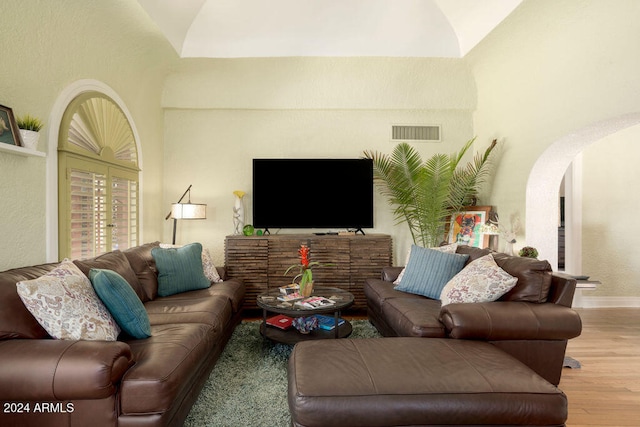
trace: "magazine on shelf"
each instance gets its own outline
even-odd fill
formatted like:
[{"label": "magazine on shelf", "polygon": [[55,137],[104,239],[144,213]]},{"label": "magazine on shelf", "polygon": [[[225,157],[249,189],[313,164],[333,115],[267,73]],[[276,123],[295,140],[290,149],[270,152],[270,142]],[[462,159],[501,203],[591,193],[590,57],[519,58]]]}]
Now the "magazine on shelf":
[{"label": "magazine on shelf", "polygon": [[303,296],[297,292],[294,292],[294,293],[283,295],[278,296],[277,299],[280,301],[285,302],[289,302],[299,300],[303,298]]},{"label": "magazine on shelf", "polygon": [[289,329],[292,325],[293,318],[285,315],[280,314],[267,319],[266,322],[268,325],[273,326],[280,329],[285,330]]},{"label": "magazine on shelf", "polygon": [[300,300],[295,303],[298,306],[303,308],[312,309],[326,307],[333,305],[335,302],[331,300],[324,297],[318,296],[313,296],[308,298]]},{"label": "magazine on shelf", "polygon": [[[320,328],[324,330],[334,330],[335,328],[335,320],[333,316],[323,315],[315,315],[316,319],[317,317],[319,329]],[[343,325],[346,321],[342,318],[338,318],[338,324],[339,326]]]}]

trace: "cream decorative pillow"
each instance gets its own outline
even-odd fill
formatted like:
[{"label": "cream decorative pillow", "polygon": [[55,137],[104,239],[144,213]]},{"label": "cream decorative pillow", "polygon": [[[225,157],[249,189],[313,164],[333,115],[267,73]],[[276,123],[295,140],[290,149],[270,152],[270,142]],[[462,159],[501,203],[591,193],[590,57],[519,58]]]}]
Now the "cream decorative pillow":
[{"label": "cream decorative pillow", "polygon": [[[203,247],[201,258],[202,258],[203,270],[205,277],[212,282],[217,283],[224,281],[219,275],[218,271],[213,263],[209,250]],[[160,245],[161,248],[178,248],[183,247],[180,245],[166,244],[162,243]]]},{"label": "cream decorative pillow", "polygon": [[516,284],[518,279],[510,275],[497,265],[492,255],[488,254],[471,262],[448,282],[442,290],[440,297],[443,306],[452,303],[473,303],[494,301],[498,299],[513,288]]},{"label": "cream decorative pillow", "polygon": [[[457,242],[451,244],[430,248],[436,250],[446,253],[455,253],[458,246]],[[405,273],[406,267],[408,265],[411,253],[411,246],[407,252],[405,266],[400,273],[396,279],[393,283],[395,285],[399,285]]]},{"label": "cream decorative pillow", "polygon": [[223,281],[219,275],[218,271],[213,263],[210,253],[208,249],[203,249],[202,254],[202,260],[204,273],[207,278],[212,282],[217,283]]},{"label": "cream decorative pillow", "polygon": [[430,248],[433,249],[438,250],[447,253],[456,253],[456,251],[458,247],[458,243],[452,243],[446,245]]},{"label": "cream decorative pillow", "polygon": [[115,341],[120,333],[120,329],[115,321],[95,292],[89,280],[76,265],[66,259],[60,265],[47,274],[36,279],[17,282],[17,291],[25,306],[42,326],[53,338],[72,340],[96,340]]}]

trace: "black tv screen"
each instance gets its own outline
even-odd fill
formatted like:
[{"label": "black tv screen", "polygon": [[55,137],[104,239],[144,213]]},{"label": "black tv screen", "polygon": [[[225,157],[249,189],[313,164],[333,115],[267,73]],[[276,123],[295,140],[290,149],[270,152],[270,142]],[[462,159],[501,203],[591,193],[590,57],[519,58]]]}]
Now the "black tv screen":
[{"label": "black tv screen", "polygon": [[283,228],[297,228],[320,229],[324,231],[337,231],[347,229],[359,230],[373,227],[373,165],[370,159],[253,159],[253,227],[266,229]]}]

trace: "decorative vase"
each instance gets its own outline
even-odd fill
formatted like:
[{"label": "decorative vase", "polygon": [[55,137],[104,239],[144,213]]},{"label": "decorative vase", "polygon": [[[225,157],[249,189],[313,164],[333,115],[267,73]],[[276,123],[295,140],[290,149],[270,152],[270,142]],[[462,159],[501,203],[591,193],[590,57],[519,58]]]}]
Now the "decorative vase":
[{"label": "decorative vase", "polygon": [[235,195],[235,201],[233,209],[234,235],[242,235],[244,227],[244,215],[243,196],[245,195],[245,191],[237,190],[232,193]]},{"label": "decorative vase", "polygon": [[311,296],[313,292],[314,283],[312,280],[311,282],[307,282],[304,286],[301,286],[300,291],[301,295],[306,298],[307,297]]},{"label": "decorative vase", "polygon": [[318,319],[314,316],[309,317],[298,317],[293,319],[292,324],[294,328],[303,334],[307,334],[318,327]]},{"label": "decorative vase", "polygon": [[254,227],[250,224],[248,224],[243,227],[243,234],[246,236],[252,236],[254,233]]},{"label": "decorative vase", "polygon": [[32,130],[19,129],[22,141],[24,147],[29,149],[36,150],[40,135],[39,132],[31,131]]}]

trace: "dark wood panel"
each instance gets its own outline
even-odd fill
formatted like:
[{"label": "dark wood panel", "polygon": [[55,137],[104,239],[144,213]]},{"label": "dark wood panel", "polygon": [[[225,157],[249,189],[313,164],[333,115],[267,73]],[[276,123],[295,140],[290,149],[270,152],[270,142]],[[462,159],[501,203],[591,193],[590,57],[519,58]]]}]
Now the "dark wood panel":
[{"label": "dark wood panel", "polygon": [[353,235],[343,236],[327,235],[319,236],[307,234],[252,236],[227,236],[225,243],[225,261],[229,276],[242,279],[247,287],[246,309],[257,309],[256,296],[269,289],[290,283],[295,274],[283,275],[287,268],[300,262],[298,250],[302,243],[310,247],[310,260],[333,265],[314,267],[314,282],[319,286],[338,287],[353,292],[355,299],[353,309],[361,310],[366,308],[363,287],[365,279],[369,277],[379,277],[383,267],[392,265],[392,241],[389,235]]},{"label": "dark wood panel", "polygon": [[288,239],[272,238],[267,238],[269,250],[268,263],[268,281],[269,288],[273,288],[292,283],[293,277],[297,274],[294,270],[285,276],[284,274],[289,266],[300,263],[300,258],[298,252],[301,244],[308,244],[308,239],[301,237],[286,238]]},{"label": "dark wood panel", "polygon": [[256,302],[256,296],[266,291],[268,282],[268,274],[266,268],[268,264],[268,242],[265,240],[255,239],[231,239],[227,238],[225,241],[225,265],[229,277],[242,279],[246,287],[246,299],[245,306],[250,307],[257,306]]},{"label": "dark wood panel", "polygon": [[388,239],[359,240],[355,239],[350,242],[350,263],[351,279],[350,290],[355,299],[354,305],[358,307],[366,307],[366,300],[363,289],[364,283],[367,278],[380,278],[382,267],[392,265],[392,247],[391,238]]},{"label": "dark wood panel", "polygon": [[335,287],[350,291],[350,239],[338,238],[316,238],[310,240],[310,260],[319,262],[323,264],[333,264],[330,266],[314,267],[314,282],[319,286]]}]

